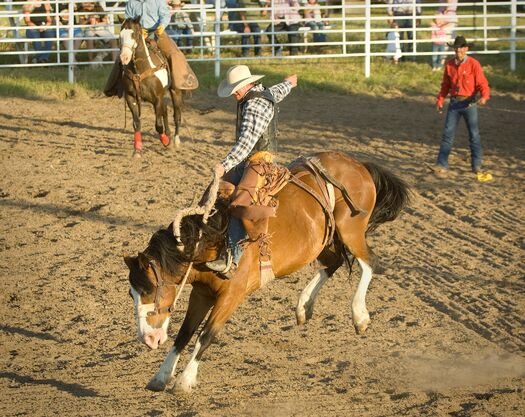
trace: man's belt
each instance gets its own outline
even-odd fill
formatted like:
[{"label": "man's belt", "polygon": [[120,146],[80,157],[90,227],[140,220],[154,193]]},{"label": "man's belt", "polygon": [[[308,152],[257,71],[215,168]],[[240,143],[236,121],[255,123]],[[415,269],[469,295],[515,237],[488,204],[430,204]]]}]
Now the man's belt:
[{"label": "man's belt", "polygon": [[457,96],[452,96],[451,99],[452,100],[461,102],[466,100],[470,100],[474,98],[474,96],[467,96],[455,95]]}]

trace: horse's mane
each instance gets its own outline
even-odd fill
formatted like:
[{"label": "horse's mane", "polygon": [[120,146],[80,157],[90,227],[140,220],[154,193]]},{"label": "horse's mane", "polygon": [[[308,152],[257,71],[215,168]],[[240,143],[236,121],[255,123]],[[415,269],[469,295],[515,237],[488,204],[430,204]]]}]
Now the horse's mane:
[{"label": "horse's mane", "polygon": [[[202,215],[194,215],[183,218],[181,225],[181,239],[185,249],[181,251],[173,234],[173,222],[166,228],[160,229],[153,234],[147,247],[143,253],[147,256],[158,261],[163,269],[172,274],[176,273],[177,269],[177,265],[194,261],[198,257],[201,250],[207,248],[215,246],[219,246],[223,244],[226,230],[228,223],[228,214],[226,206],[220,199],[215,206],[215,213],[209,217],[208,222],[204,225]],[[202,242],[197,249],[198,241]]]}]

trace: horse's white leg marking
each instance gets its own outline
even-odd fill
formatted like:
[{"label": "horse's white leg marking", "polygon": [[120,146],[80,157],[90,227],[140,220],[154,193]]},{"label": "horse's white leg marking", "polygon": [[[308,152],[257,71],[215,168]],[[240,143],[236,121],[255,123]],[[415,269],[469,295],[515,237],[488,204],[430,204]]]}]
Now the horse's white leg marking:
[{"label": "horse's white leg marking", "polygon": [[163,391],[173,378],[176,366],[180,357],[180,352],[179,354],[174,346],[166,357],[159,370],[149,382],[146,388],[155,391]]},{"label": "horse's white leg marking", "polygon": [[324,269],[320,269],[313,278],[310,282],[303,290],[299,298],[296,309],[296,317],[298,325],[304,324],[306,320],[311,318],[313,312],[313,308],[316,297],[321,288],[328,278],[328,275]]},{"label": "horse's white leg marking", "polygon": [[198,338],[191,358],[183,372],[180,376],[177,381],[177,386],[181,388],[185,392],[191,392],[192,388],[196,387],[197,381],[197,375],[199,363],[200,363],[196,358],[201,346],[200,340]]},{"label": "horse's white leg marking", "polygon": [[361,278],[356,292],[352,302],[352,317],[355,329],[358,334],[363,334],[369,324],[370,318],[366,307],[366,303],[365,299],[367,290],[372,278],[372,270],[370,266],[360,258],[357,258],[361,268],[362,272]]}]

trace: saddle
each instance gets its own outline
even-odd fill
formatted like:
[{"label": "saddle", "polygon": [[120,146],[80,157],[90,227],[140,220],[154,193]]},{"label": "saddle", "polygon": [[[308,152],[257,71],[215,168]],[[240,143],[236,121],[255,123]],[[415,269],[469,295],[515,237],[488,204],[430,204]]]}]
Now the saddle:
[{"label": "saddle", "polygon": [[[335,231],[335,220],[333,216],[333,187],[339,189],[351,212],[351,216],[366,216],[367,212],[357,207],[353,202],[346,188],[328,172],[317,157],[300,157],[285,167],[269,164],[262,164],[260,169],[255,170],[262,179],[258,178],[257,186],[254,191],[246,193],[240,198],[236,198],[239,190],[232,183],[222,180],[219,185],[219,192],[218,197],[226,201],[230,204],[242,202],[244,210],[241,214],[255,220],[267,217],[274,216],[278,206],[278,201],[276,196],[288,183],[292,183],[299,187],[312,196],[320,205],[327,219],[325,234],[323,244],[332,244]],[[320,193],[300,179],[308,175],[313,176],[319,188]],[[251,201],[245,201],[247,196],[251,196]]]}]

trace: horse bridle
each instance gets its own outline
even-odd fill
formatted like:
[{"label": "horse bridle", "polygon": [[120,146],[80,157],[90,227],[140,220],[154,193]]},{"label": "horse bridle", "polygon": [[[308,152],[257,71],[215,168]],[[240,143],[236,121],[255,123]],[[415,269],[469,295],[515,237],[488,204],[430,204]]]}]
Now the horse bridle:
[{"label": "horse bridle", "polygon": [[171,314],[174,309],[174,302],[168,307],[160,307],[160,294],[163,287],[175,286],[178,284],[172,284],[167,282],[163,279],[162,274],[156,261],[157,260],[150,260],[149,264],[152,268],[156,279],[155,291],[154,308],[152,311],[148,311],[147,314],[148,317],[168,313],[166,314]]},{"label": "horse bridle", "polygon": [[[151,317],[163,314],[171,315],[175,308],[176,303],[181,295],[182,291],[192,267],[193,262],[190,263],[183,279],[178,283],[170,283],[164,280],[162,276],[162,273],[156,260],[150,260],[149,263],[154,273],[156,281],[154,303],[141,305],[138,314],[142,316],[140,310],[147,310],[145,317]],[[160,295],[163,287],[176,286],[181,285],[171,305],[167,307],[160,307],[161,296]]]}]

